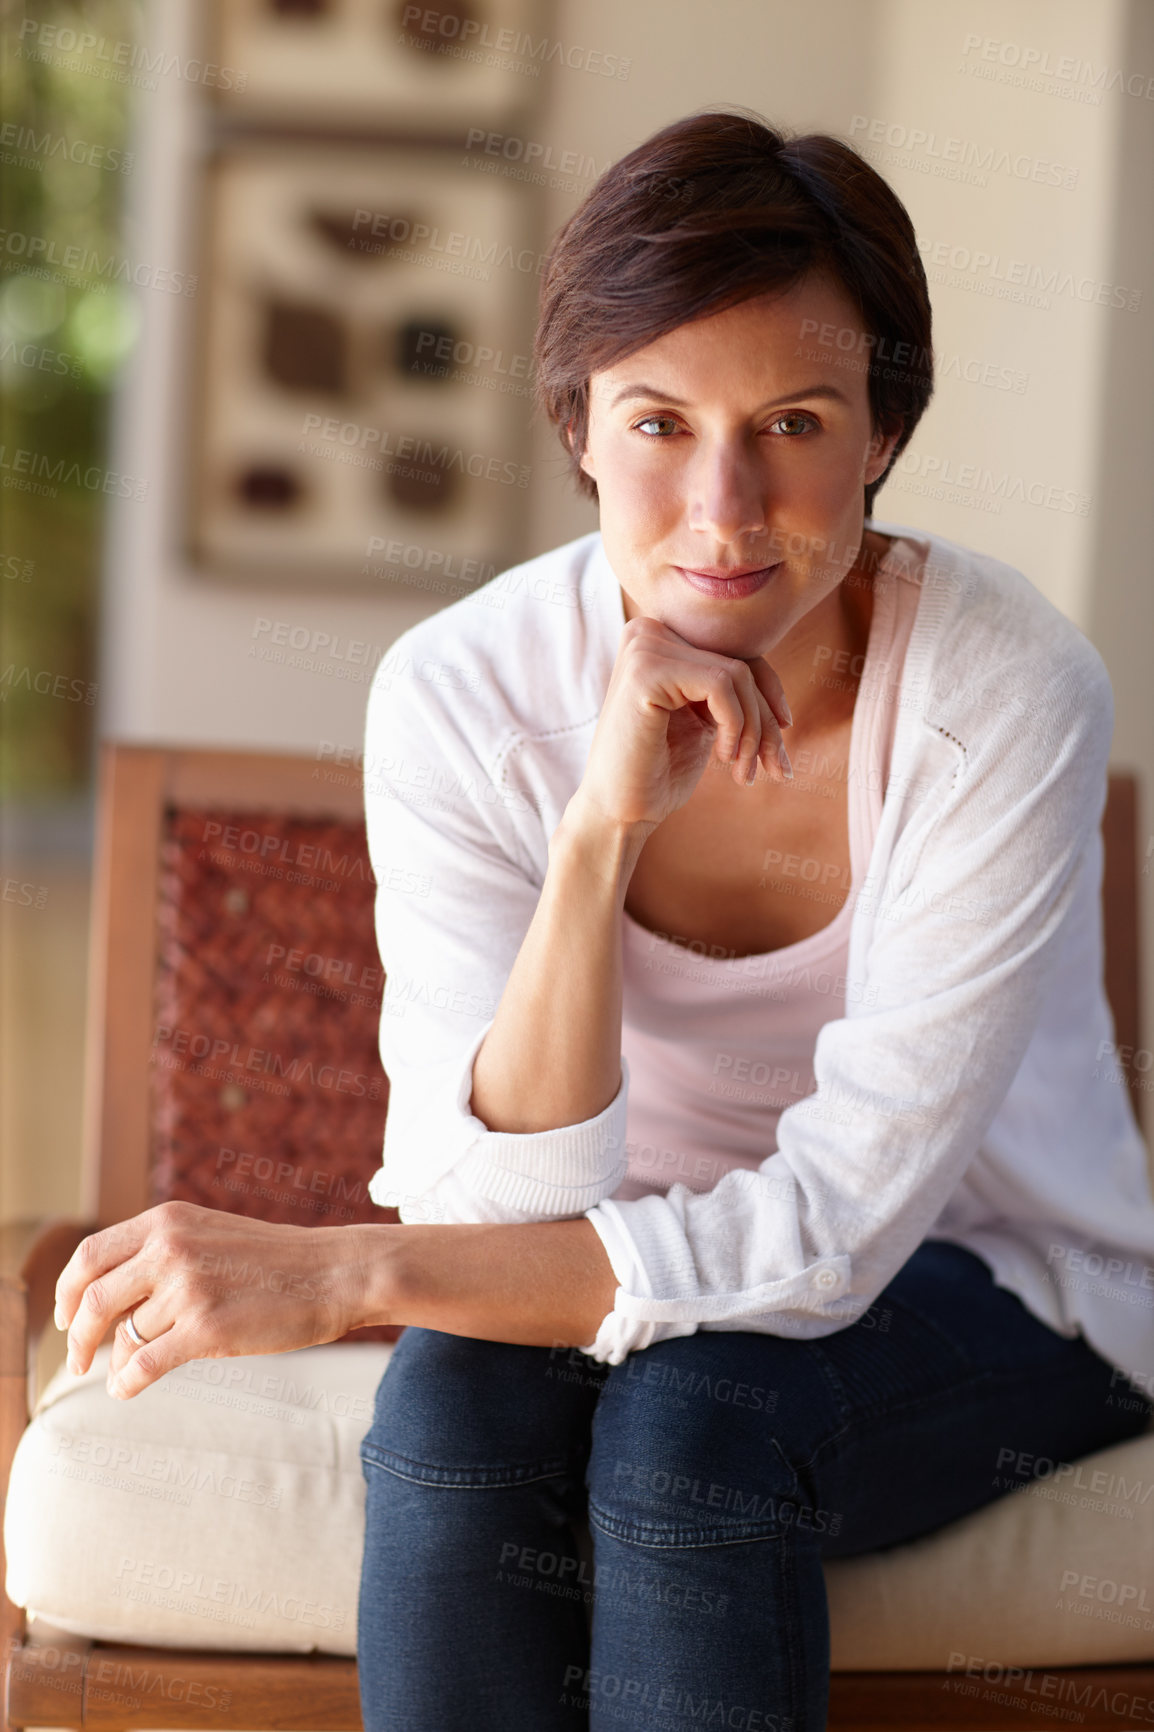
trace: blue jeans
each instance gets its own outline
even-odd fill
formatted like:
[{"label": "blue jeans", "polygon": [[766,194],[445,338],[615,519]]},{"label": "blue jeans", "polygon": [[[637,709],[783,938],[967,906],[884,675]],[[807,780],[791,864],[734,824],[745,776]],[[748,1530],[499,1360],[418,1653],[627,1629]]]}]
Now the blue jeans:
[{"label": "blue jeans", "polygon": [[[770,1732],[820,1732],[827,1722],[829,1631],[822,1561],[902,1543],[948,1523],[1064,1463],[1144,1431],[1152,1409],[1081,1337],[1065,1338],[1034,1317],[974,1253],[947,1241],[925,1241],[858,1322],[820,1339],[800,1340],[744,1331],[700,1331],[632,1354],[613,1368],[572,1350],[493,1343],[412,1327],[403,1332],[382,1381],[361,1456],[368,1495],[357,1643],[365,1732],[606,1732],[609,1727],[678,1732],[713,1724]],[[593,1544],[576,1542],[586,1516]]]}]

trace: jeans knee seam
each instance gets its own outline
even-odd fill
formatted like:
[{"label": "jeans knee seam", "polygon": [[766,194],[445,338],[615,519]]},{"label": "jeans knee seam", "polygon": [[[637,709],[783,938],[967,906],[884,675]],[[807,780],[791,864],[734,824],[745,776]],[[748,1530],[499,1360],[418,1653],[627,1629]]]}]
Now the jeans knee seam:
[{"label": "jeans knee seam", "polygon": [[723,1546],[782,1540],[787,1532],[780,1524],[748,1523],[738,1529],[734,1527],[703,1530],[670,1524],[650,1524],[621,1520],[590,1503],[587,1516],[589,1527],[625,1544],[659,1550],[705,1549]]},{"label": "jeans knee seam", "polygon": [[392,1454],[374,1447],[361,1450],[362,1466],[378,1468],[408,1482],[448,1489],[487,1490],[508,1489],[555,1478],[564,1478],[572,1473],[572,1467],[563,1462],[555,1465],[548,1463],[490,1468],[437,1468],[431,1465]]}]

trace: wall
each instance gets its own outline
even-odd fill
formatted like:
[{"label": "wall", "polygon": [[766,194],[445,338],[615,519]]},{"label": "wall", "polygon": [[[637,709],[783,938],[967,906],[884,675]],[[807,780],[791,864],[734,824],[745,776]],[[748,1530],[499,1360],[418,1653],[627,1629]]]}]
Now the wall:
[{"label": "wall", "polygon": [[[1114,681],[1118,720],[1114,760],[1137,768],[1154,791],[1147,656],[1154,610],[1146,567],[1154,529],[1154,501],[1148,481],[1154,353],[1154,243],[1150,231],[1154,105],[1143,96],[1094,85],[1096,72],[1154,75],[1154,9],[1140,0],[1054,0],[1043,9],[1029,0],[724,0],[706,10],[692,0],[558,0],[555,37],[631,59],[627,80],[553,67],[547,143],[607,162],[671,118],[711,102],[747,104],[789,127],[830,130],[858,141],[907,203],[924,247],[939,246],[933,290],[938,353],[949,369],[909,452],[878,500],[879,518],[928,528],[1016,564],[1098,644]],[[187,308],[171,297],[145,293],[143,348],[122,408],[120,469],[151,478],[148,502],[123,505],[111,537],[104,654],[105,732],[120,737],[311,750],[322,740],[359,744],[365,688],[248,659],[256,617],[270,615],[385,645],[431,608],[418,594],[303,593],[295,587],[235,588],[194,578],[174,542],[181,438],[181,377],[189,357]],[[137,225],[156,261],[188,270],[188,186],[171,183],[194,119],[186,91],[174,90],[170,101],[143,104]],[[573,494],[551,428],[535,427],[529,549],[538,552],[594,525],[592,509]],[[1146,878],[1145,1003],[1154,1006],[1154,870]],[[178,5],[150,8],[153,29],[177,49],[190,11]],[[1045,85],[1064,56],[1074,63],[1060,92],[1022,85],[1021,60],[1028,55]],[[1137,312],[1095,302],[1097,287],[1108,303],[1115,286],[1142,292]],[[578,202],[581,189],[550,195],[549,229]]]},{"label": "wall", "polygon": [[[1151,691],[1151,656],[1154,649],[1154,585],[1150,573],[1154,548],[1154,488],[1151,484],[1154,440],[1154,226],[1154,101],[1132,98],[1117,104],[1113,223],[1109,272],[1115,280],[1144,285],[1142,319],[1111,323],[1097,386],[1101,407],[1094,493],[1099,503],[1087,552],[1087,606],[1085,629],[1102,654],[1111,673],[1115,696],[1115,761],[1138,769],[1141,777],[1139,824],[1142,867],[1145,1048],[1154,1048],[1154,702]],[[1137,0],[1126,12],[1119,50],[1121,65],[1154,76],[1154,8]]]},{"label": "wall", "polygon": [[[262,615],[384,645],[432,609],[419,593],[302,592],[296,585],[229,586],[193,575],[179,548],[183,383],[189,363],[195,307],[179,297],[144,294],[142,342],[120,412],[121,467],[150,481],[147,500],[127,503],[114,523],[110,544],[102,690],[109,694],[102,727],[108,736],[308,751],[322,740],[360,744],[365,688],[250,658],[255,620]],[[848,0],[825,0],[812,10],[781,4],[732,6],[752,35],[752,52],[735,55],[733,39],[718,31],[700,43],[700,10],[688,0],[669,5],[643,0],[624,8],[597,0],[593,5],[560,5],[552,32],[561,41],[630,57],[630,76],[622,81],[579,70],[553,68],[548,142],[604,165],[665,120],[708,101],[736,101],[789,112],[808,123],[835,126],[862,104],[869,57],[867,8]],[[146,241],[148,257],[176,269],[196,269],[190,252],[197,122],[195,93],[174,84],[165,101],[143,101],[135,229]],[[592,510],[571,492],[552,430],[535,429],[529,531],[530,551],[538,552],[596,525]],[[191,53],[189,8],[175,5],[148,9],[155,46]],[[841,48],[834,62],[821,64],[814,40],[832,27]],[[550,230],[578,200],[558,193],[547,214]]]}]

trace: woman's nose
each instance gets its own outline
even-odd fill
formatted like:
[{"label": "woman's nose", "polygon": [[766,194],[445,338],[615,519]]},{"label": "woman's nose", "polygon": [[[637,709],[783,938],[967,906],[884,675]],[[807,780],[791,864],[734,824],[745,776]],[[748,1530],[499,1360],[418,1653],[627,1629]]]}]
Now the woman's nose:
[{"label": "woman's nose", "polygon": [[710,534],[720,542],[732,542],[742,537],[764,532],[767,526],[766,482],[763,468],[752,453],[738,443],[708,450],[702,450],[691,467],[688,515],[691,528]]}]

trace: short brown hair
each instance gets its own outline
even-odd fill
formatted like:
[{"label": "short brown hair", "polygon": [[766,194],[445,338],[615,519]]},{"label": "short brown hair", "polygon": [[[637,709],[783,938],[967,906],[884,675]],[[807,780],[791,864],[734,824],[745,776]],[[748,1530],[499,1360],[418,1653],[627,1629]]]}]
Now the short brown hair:
[{"label": "short brown hair", "polygon": [[926,279],[909,213],[883,178],[845,141],[819,133],[788,138],[748,111],[709,111],[669,124],[606,170],[552,243],[543,274],[535,355],[538,402],[558,427],[582,491],[596,499],[596,485],[579,467],[588,434],[590,377],[679,326],[764,293],[786,292],[812,270],[839,282],[858,310],[867,338],[865,356],[847,357],[847,363],[868,368],[868,393],[874,430],[902,429],[886,472],[865,489],[865,513],[871,517],[874,497],[915,429],[933,391],[932,316]]}]

